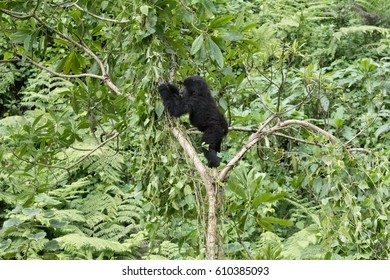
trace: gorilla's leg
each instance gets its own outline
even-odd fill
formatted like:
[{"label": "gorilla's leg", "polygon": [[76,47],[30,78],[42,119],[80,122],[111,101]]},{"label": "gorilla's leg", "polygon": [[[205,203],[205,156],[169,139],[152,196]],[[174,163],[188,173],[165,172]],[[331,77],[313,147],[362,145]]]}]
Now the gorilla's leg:
[{"label": "gorilla's leg", "polygon": [[208,149],[203,148],[203,150],[204,154],[208,161],[208,167],[218,167],[220,164],[220,159],[217,155],[217,152],[219,152],[221,147],[222,140],[224,136],[224,133],[222,128],[218,126],[210,126],[205,130],[203,135],[202,138],[202,142],[203,142],[209,145]]}]

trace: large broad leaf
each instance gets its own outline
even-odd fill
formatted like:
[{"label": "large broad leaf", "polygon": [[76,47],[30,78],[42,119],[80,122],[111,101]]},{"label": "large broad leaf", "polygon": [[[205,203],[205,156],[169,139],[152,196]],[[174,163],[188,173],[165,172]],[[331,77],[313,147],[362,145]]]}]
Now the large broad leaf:
[{"label": "large broad leaf", "polygon": [[16,226],[22,223],[23,223],[23,221],[17,218],[13,218],[13,219],[6,220],[3,224],[4,229],[5,228],[8,228],[14,226]]},{"label": "large broad leaf", "polygon": [[283,198],[287,195],[287,192],[283,192],[275,194],[274,194],[267,192],[255,197],[253,200],[252,204],[255,208],[259,206],[262,203],[267,202],[269,203],[274,202]]},{"label": "large broad leaf", "polygon": [[229,184],[229,189],[233,192],[239,196],[244,199],[246,199],[246,194],[245,189],[240,186],[239,184],[236,184],[232,183],[234,184]]},{"label": "large broad leaf", "polygon": [[214,61],[218,64],[218,66],[222,68],[224,65],[224,59],[221,50],[218,45],[214,42],[212,38],[208,37],[207,38],[207,42],[209,49],[208,48],[210,55],[211,59]]},{"label": "large broad leaf", "polygon": [[20,44],[25,42],[25,40],[31,39],[32,35],[32,32],[29,30],[18,30],[10,36],[11,42],[16,44]]},{"label": "large broad leaf", "polygon": [[210,28],[213,28],[224,27],[236,17],[232,15],[225,15],[227,16],[222,16],[214,19],[210,24]]},{"label": "large broad leaf", "polygon": [[321,96],[320,101],[321,106],[325,112],[328,112],[329,106],[330,101],[329,100],[326,96]]},{"label": "large broad leaf", "polygon": [[27,237],[29,239],[38,240],[42,239],[46,236],[46,232],[42,231],[39,232],[35,234],[31,234],[33,233],[28,234]]},{"label": "large broad leaf", "polygon": [[149,8],[149,6],[145,5],[141,6],[140,9],[141,13],[145,15],[146,16],[148,16]]},{"label": "large broad leaf", "polygon": [[25,208],[24,208],[22,212],[23,212],[23,214],[28,216],[32,216],[36,215],[40,213],[42,209]]},{"label": "large broad leaf", "polygon": [[337,127],[341,127],[344,123],[345,119],[344,118],[344,109],[343,107],[339,107],[336,111],[334,115],[333,114],[333,119],[336,126]]},{"label": "large broad leaf", "polygon": [[65,72],[63,73],[70,73],[70,71],[73,67],[74,63],[77,63],[77,60],[75,58],[75,52],[71,52],[68,56],[65,62],[63,71]]},{"label": "large broad leaf", "polygon": [[198,52],[201,48],[202,44],[203,44],[204,40],[203,34],[202,34],[198,36],[194,41],[191,47],[191,55],[193,55]]},{"label": "large broad leaf", "polygon": [[293,224],[293,222],[289,220],[282,219],[273,217],[265,217],[261,218],[262,220],[272,224],[276,224],[286,226],[292,226]]},{"label": "large broad leaf", "polygon": [[377,138],[382,134],[386,132],[390,131],[390,125],[389,123],[385,123],[385,124],[381,126],[377,129],[375,133],[375,137]]}]

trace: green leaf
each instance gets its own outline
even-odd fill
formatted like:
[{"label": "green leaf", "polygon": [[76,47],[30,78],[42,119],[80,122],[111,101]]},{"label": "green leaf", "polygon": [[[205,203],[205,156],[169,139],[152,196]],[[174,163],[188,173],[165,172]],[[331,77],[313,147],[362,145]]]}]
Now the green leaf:
[{"label": "green leaf", "polygon": [[141,13],[145,15],[146,16],[148,16],[149,6],[145,5],[141,6],[140,9]]},{"label": "green leaf", "polygon": [[46,236],[46,232],[42,231],[40,232],[39,232],[35,234],[28,234],[27,237],[29,239],[38,240],[42,239]]},{"label": "green leaf", "polygon": [[248,24],[241,29],[241,32],[244,32],[254,28],[257,28],[258,27],[258,23],[250,23]]},{"label": "green leaf", "polygon": [[40,115],[36,117],[34,121],[31,125],[32,128],[35,128],[36,126],[42,118],[44,115],[45,114],[40,114]]},{"label": "green leaf", "polygon": [[81,65],[84,64],[84,58],[79,54],[75,52],[73,57],[71,69],[73,74],[80,74],[82,72],[82,68]]},{"label": "green leaf", "polygon": [[334,115],[333,120],[334,118],[334,122],[336,126],[337,127],[341,127],[344,123],[344,109],[343,107],[339,107],[336,111],[336,113]]},{"label": "green leaf", "polygon": [[203,35],[204,34],[202,34],[198,36],[194,41],[191,47],[191,55],[193,55],[198,52],[201,48],[204,40]]},{"label": "green leaf", "polygon": [[356,134],[356,131],[349,127],[345,126],[344,128],[343,126],[342,134],[344,138],[349,139],[353,138]]},{"label": "green leaf", "polygon": [[61,59],[60,59],[55,68],[55,71],[58,72],[63,72],[63,70],[65,63],[67,59],[67,56],[65,57]]},{"label": "green leaf", "polygon": [[228,105],[226,101],[223,97],[220,97],[218,102],[220,107],[224,109],[225,110],[229,109],[228,108]]},{"label": "green leaf", "polygon": [[42,209],[25,208],[24,208],[22,211],[24,215],[31,216],[32,216],[36,215],[40,213]]},{"label": "green leaf", "polygon": [[20,44],[25,42],[27,40],[31,39],[32,35],[32,32],[29,30],[18,30],[10,36],[11,42],[16,44]]},{"label": "green leaf", "polygon": [[325,96],[321,96],[320,100],[321,106],[325,112],[328,112],[330,102],[328,98]]},{"label": "green leaf", "polygon": [[13,219],[6,220],[3,224],[4,229],[5,228],[9,228],[10,227],[19,225],[23,223],[23,221],[17,218],[13,218]]},{"label": "green leaf", "polygon": [[240,32],[236,31],[229,31],[223,34],[223,39],[230,41],[238,41],[243,38],[243,36]]},{"label": "green leaf", "polygon": [[68,74],[70,71],[72,67],[74,55],[74,52],[71,52],[67,57],[67,58],[64,65],[63,72],[66,74]]},{"label": "green leaf", "polygon": [[9,248],[12,243],[12,240],[10,239],[4,240],[4,238],[1,242],[0,240],[0,252],[5,252],[6,249]]},{"label": "green leaf", "polygon": [[266,193],[264,193],[254,198],[252,203],[253,207],[257,207],[262,203],[266,202],[269,203],[274,202],[283,198],[289,193],[285,192],[282,192],[277,194],[273,194],[268,192]]},{"label": "green leaf", "polygon": [[52,90],[52,94],[69,94],[71,92],[70,89],[71,88],[61,87],[59,88],[54,88],[56,89]]},{"label": "green leaf", "polygon": [[255,208],[259,206],[262,203],[267,201],[272,197],[272,193],[264,193],[260,195],[255,197],[253,200],[252,204]]},{"label": "green leaf", "polygon": [[45,245],[45,250],[50,251],[56,251],[60,249],[61,248],[57,241],[56,240],[52,240],[48,242]]},{"label": "green leaf", "polygon": [[207,42],[209,49],[208,48],[210,55],[211,59],[217,63],[220,68],[221,66],[221,69],[224,65],[224,59],[221,50],[218,45],[214,42],[212,38],[208,37],[207,38]]},{"label": "green leaf", "polygon": [[162,103],[158,103],[160,104],[157,104],[155,108],[155,112],[158,118],[160,118],[162,115],[164,111],[164,107]]},{"label": "green leaf", "polygon": [[266,220],[262,218],[258,218],[257,221],[260,226],[269,231],[273,231],[273,227],[271,223]]},{"label": "green leaf", "polygon": [[210,28],[212,28],[212,29],[220,27],[224,27],[236,17],[232,15],[225,15],[227,16],[223,16],[215,18],[210,24]]},{"label": "green leaf", "polygon": [[60,221],[56,219],[50,219],[49,221],[51,226],[54,228],[60,228],[66,225],[67,223]]},{"label": "green leaf", "polygon": [[375,138],[377,138],[382,134],[388,131],[390,131],[390,123],[386,123],[384,124],[377,129],[374,135],[375,135]]},{"label": "green leaf", "polygon": [[47,205],[58,205],[62,203],[50,197],[46,194],[44,193],[40,193],[42,194],[37,195],[35,199],[36,203],[43,202]]},{"label": "green leaf", "polygon": [[310,215],[310,216],[316,225],[317,224],[320,228],[321,226],[321,222],[319,217],[317,216],[319,215],[311,214]]},{"label": "green leaf", "polygon": [[83,250],[92,249],[96,251],[108,251],[108,250],[120,253],[126,252],[130,249],[126,245],[118,242],[117,241],[105,240],[101,238],[93,237],[88,237],[80,234],[72,233],[60,237],[55,240],[60,244],[61,248],[73,248],[73,250]]},{"label": "green leaf", "polygon": [[13,52],[7,51],[6,51],[3,56],[4,60],[7,60],[13,58],[14,56]]},{"label": "green leaf", "polygon": [[246,194],[244,188],[241,187],[237,184],[229,184],[229,189],[236,194],[241,197],[241,198],[246,199]]},{"label": "green leaf", "polygon": [[285,226],[292,226],[293,224],[293,222],[289,220],[282,219],[273,217],[265,217],[261,219],[264,221],[266,221],[272,224],[277,224]]},{"label": "green leaf", "polygon": [[101,9],[105,10],[110,4],[109,1],[103,1],[101,4]]}]

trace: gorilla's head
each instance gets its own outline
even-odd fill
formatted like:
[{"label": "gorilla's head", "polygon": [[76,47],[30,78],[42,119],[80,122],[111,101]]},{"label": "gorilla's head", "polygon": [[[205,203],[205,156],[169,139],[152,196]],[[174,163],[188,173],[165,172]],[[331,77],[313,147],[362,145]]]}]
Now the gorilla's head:
[{"label": "gorilla's head", "polygon": [[184,87],[180,90],[185,94],[194,95],[192,94],[201,95],[206,95],[210,94],[209,88],[206,82],[202,77],[198,76],[191,76],[187,78],[183,81]]}]

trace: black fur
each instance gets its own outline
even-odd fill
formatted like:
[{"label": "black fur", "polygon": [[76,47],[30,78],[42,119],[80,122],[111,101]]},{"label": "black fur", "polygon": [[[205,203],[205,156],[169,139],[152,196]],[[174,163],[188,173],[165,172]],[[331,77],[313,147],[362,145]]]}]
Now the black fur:
[{"label": "black fur", "polygon": [[163,100],[164,106],[171,115],[175,117],[180,117],[188,112],[191,124],[202,132],[203,132],[202,141],[208,144],[208,149],[203,149],[205,157],[207,158],[209,167],[218,167],[220,164],[220,160],[217,155],[220,150],[223,137],[228,133],[228,124],[223,114],[218,109],[215,101],[210,92],[208,85],[202,77],[196,76],[192,76],[184,79],[184,86],[181,93],[176,86],[169,84],[160,84],[158,87],[159,92]]}]

